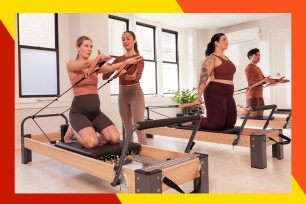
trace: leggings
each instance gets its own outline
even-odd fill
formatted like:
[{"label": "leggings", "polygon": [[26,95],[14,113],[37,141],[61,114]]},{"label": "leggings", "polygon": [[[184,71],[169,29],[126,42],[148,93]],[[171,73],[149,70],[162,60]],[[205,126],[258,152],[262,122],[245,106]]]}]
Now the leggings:
[{"label": "leggings", "polygon": [[[123,86],[121,85],[119,89],[119,98],[118,96],[119,104],[119,111],[124,127],[126,135],[132,126],[138,122],[144,121],[144,111],[145,109],[144,96],[143,92],[139,83],[133,85],[127,86]],[[136,131],[138,138],[138,143],[143,144],[147,144],[145,132],[136,130]],[[131,140],[133,141],[133,137]]]},{"label": "leggings", "polygon": [[100,102],[98,94],[89,94],[85,95],[75,96],[72,103],[69,115],[70,122],[73,129],[77,132],[86,127],[92,127],[96,130],[100,132],[105,128],[111,125],[114,125],[112,121],[103,113],[101,112],[100,107]]},{"label": "leggings", "polygon": [[220,130],[234,127],[237,117],[237,112],[235,102],[233,97],[234,87],[235,86],[231,85],[215,82],[210,82],[207,86],[204,91],[204,100],[206,108],[207,117],[201,118],[201,122],[200,126],[205,129],[216,130]]}]

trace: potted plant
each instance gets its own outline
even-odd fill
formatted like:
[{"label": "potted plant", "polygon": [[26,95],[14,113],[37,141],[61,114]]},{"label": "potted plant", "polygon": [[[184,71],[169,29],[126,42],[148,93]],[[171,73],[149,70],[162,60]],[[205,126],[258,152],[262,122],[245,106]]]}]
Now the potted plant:
[{"label": "potted plant", "polygon": [[[191,103],[197,101],[197,88],[193,87],[192,90],[188,89],[184,89],[181,91],[179,91],[175,92],[174,96],[170,98],[174,101],[180,104]],[[187,107],[182,109],[184,115],[186,115],[190,114],[192,111],[193,107]]]}]

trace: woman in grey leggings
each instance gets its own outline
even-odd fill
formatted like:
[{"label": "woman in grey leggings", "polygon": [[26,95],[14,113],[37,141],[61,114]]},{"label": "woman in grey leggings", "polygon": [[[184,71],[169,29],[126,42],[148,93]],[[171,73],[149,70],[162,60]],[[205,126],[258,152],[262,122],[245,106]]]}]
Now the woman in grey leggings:
[{"label": "woman in grey leggings", "polygon": [[[119,95],[118,99],[120,115],[126,132],[136,123],[144,120],[144,108],[145,110],[144,96],[139,81],[141,77],[143,71],[144,65],[144,61],[143,59],[136,64],[133,64],[127,71],[127,72],[119,76]],[[135,34],[131,31],[125,31],[122,36],[122,44],[126,51],[126,54],[120,57],[116,58],[113,64],[122,62],[130,58],[139,56]],[[138,138],[138,143],[146,145],[147,143],[145,132],[136,130]],[[108,79],[112,73],[106,73],[102,75],[104,80]]]}]

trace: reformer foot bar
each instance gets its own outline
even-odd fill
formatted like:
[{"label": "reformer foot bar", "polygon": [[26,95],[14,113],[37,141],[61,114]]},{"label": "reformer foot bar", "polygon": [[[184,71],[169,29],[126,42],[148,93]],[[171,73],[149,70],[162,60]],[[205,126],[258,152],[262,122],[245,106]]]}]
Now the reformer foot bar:
[{"label": "reformer foot bar", "polygon": [[[274,114],[270,119],[268,128],[285,129],[287,128],[290,129],[291,127],[291,112],[290,114],[285,116],[282,114]],[[253,118],[249,118],[247,124],[245,124],[249,127],[257,127],[262,128],[267,120],[268,120],[269,116],[262,116],[264,117]],[[238,117],[237,119],[236,126],[240,126],[245,118],[246,117]]]},{"label": "reformer foot bar", "polygon": [[[267,167],[267,159],[266,150],[267,146],[272,145],[272,156],[280,160],[284,158],[283,147],[284,144],[289,144],[291,140],[282,134],[282,129],[271,129],[267,130],[269,123],[269,119],[265,122],[263,129],[259,129],[245,128],[248,118],[252,111],[267,110],[271,109],[272,110],[269,117],[270,118],[276,108],[276,105],[270,105],[266,106],[263,106],[251,108],[248,113],[241,126],[230,129],[219,131],[214,131],[210,130],[200,129],[195,134],[190,137],[192,127],[185,126],[163,127],[151,128],[144,131],[149,134],[179,138],[189,139],[187,146],[191,147],[194,143],[194,140],[225,144],[236,146],[250,147],[251,167],[263,169]],[[187,148],[185,152],[189,152]]]},{"label": "reformer foot bar", "polygon": [[[247,121],[246,127],[262,128],[265,124],[269,117],[269,124],[268,128],[282,129],[291,128],[291,111],[290,113],[285,115],[283,114],[278,114],[274,112],[274,116],[266,116],[255,118],[248,118],[248,123]],[[166,106],[149,106],[145,107],[147,114],[147,120],[151,120],[150,117],[150,111],[157,114],[165,117],[170,118],[170,117],[156,111],[151,110],[153,109],[170,108],[179,108],[179,105],[170,105]],[[238,116],[235,126],[241,126],[242,123],[245,118],[245,116]],[[147,134],[147,138],[153,138],[153,134]],[[196,115],[198,113],[192,112]]]},{"label": "reformer foot bar", "polygon": [[[146,121],[138,123],[129,130],[126,141],[118,144],[99,143],[98,147],[89,149],[83,148],[80,144],[75,141],[71,143],[64,143],[62,140],[63,136],[63,132],[48,133],[48,140],[44,134],[37,135],[25,134],[24,129],[25,121],[34,116],[31,116],[24,119],[21,125],[21,145],[22,163],[26,164],[32,161],[32,151],[40,153],[100,178],[110,182],[114,187],[119,185],[128,189],[128,191],[138,193],[161,193],[171,188],[177,189],[182,192],[178,185],[185,183],[189,181],[193,181],[195,190],[192,192],[209,193],[208,178],[208,155],[199,153],[186,153],[166,150],[158,148],[129,142],[135,130],[143,130],[151,128],[177,124],[194,121],[199,124],[200,120],[200,116],[188,116],[177,118],[166,119]],[[51,114],[47,115],[36,115],[37,118],[41,117],[62,116],[65,120],[66,124],[68,124],[67,118],[61,114]],[[192,132],[196,133],[196,127]],[[55,143],[49,141],[51,140],[56,141]]]}]

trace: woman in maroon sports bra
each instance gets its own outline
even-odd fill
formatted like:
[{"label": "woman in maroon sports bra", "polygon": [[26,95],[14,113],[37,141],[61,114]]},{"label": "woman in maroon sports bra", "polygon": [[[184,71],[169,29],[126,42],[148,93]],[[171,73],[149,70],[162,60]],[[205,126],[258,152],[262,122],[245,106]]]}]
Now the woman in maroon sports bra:
[{"label": "woman in maroon sports bra", "polygon": [[[202,128],[214,130],[220,130],[228,128],[231,128],[235,125],[236,121],[237,114],[235,102],[233,96],[234,91],[233,78],[236,68],[234,64],[223,54],[228,47],[228,43],[226,35],[222,33],[216,33],[211,39],[207,46],[206,53],[206,58],[202,64],[201,69],[199,85],[198,90],[198,101],[202,104],[202,95],[204,95],[204,100],[206,109],[207,117],[201,118],[201,123],[200,125]],[[209,78],[210,78],[208,85],[207,83]]]}]

